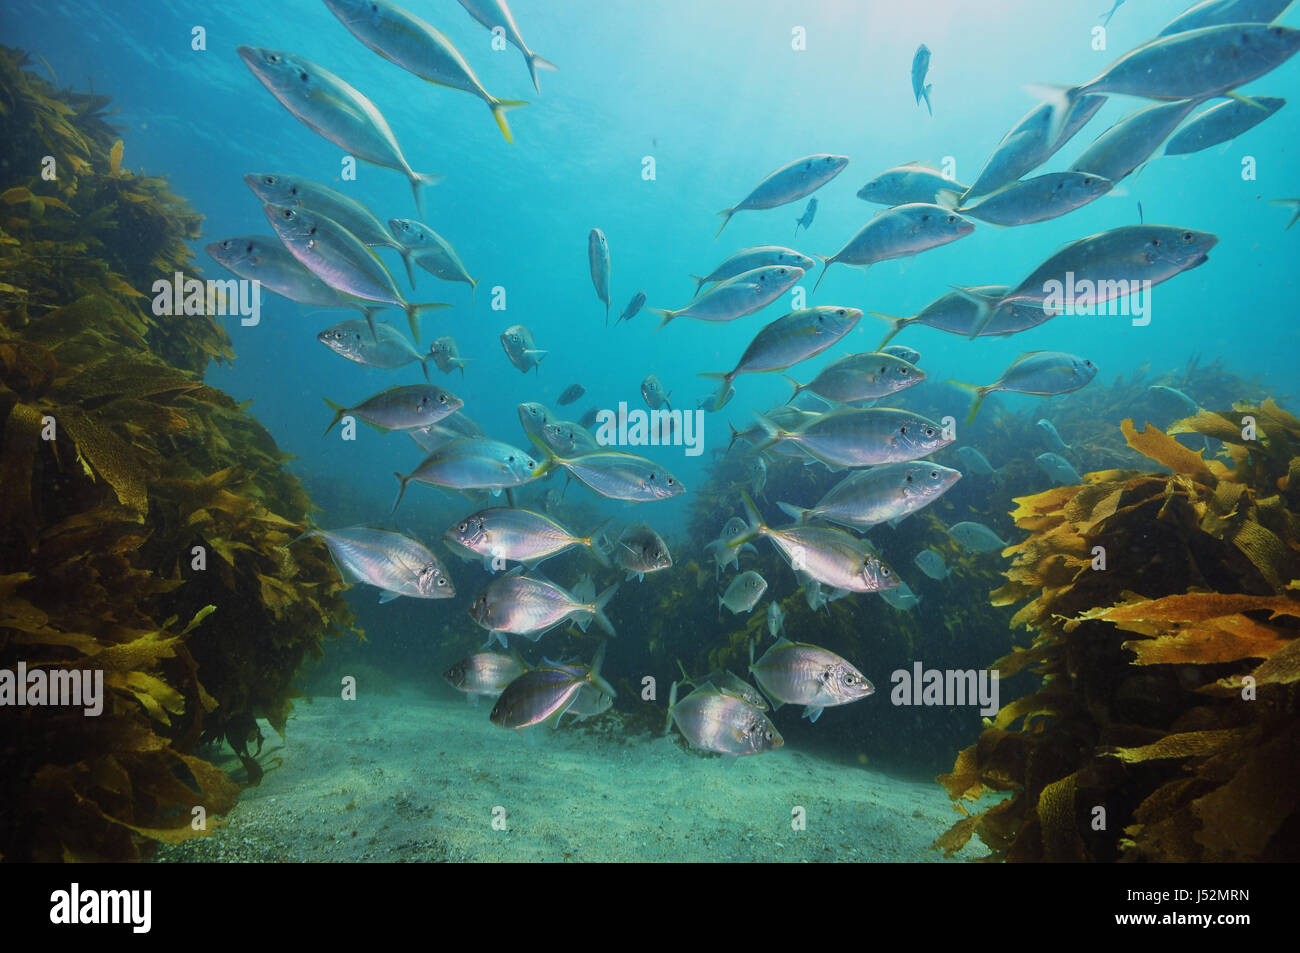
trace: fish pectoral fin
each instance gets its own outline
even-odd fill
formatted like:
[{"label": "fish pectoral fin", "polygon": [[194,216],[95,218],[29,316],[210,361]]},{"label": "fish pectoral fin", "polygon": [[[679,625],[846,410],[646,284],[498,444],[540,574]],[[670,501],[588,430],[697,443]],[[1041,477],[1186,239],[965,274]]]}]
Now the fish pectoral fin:
[{"label": "fish pectoral fin", "polygon": [[802,717],[810,719],[810,723],[815,723],[822,713],[824,709],[818,706],[807,706],[802,713]]},{"label": "fish pectoral fin", "polygon": [[379,604],[385,604],[401,597],[401,594],[393,591],[384,591],[379,600]]}]

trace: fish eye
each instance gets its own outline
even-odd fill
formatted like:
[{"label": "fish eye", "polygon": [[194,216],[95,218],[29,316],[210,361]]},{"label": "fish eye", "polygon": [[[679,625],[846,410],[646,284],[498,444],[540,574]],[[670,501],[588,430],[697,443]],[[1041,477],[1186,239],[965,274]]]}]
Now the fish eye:
[{"label": "fish eye", "polygon": [[669,477],[667,481],[668,485],[670,486],[675,485],[675,482],[673,478]]},{"label": "fish eye", "polygon": [[846,315],[846,313],[845,309],[838,309],[837,314],[837,315],[842,317]]},{"label": "fish eye", "polygon": [[769,730],[764,732],[765,739],[770,741],[773,740],[773,733]]},{"label": "fish eye", "polygon": [[275,177],[272,175],[267,175],[262,178],[265,185],[275,185]]},{"label": "fish eye", "polygon": [[1159,238],[1153,238],[1152,241],[1152,245],[1156,247],[1160,246],[1160,242]]},{"label": "fish eye", "polygon": [[301,71],[299,74],[300,80],[305,83],[309,81],[309,76],[307,72]]},{"label": "fish eye", "polygon": [[438,399],[440,403],[445,405],[448,401],[446,394],[439,394]]},{"label": "fish eye", "polygon": [[924,223],[924,221],[928,221],[930,217],[930,213],[926,213],[921,216],[921,219]]},{"label": "fish eye", "polygon": [[924,436],[929,437],[933,437],[936,432],[933,427],[926,427],[923,431]]},{"label": "fish eye", "polygon": [[954,215],[950,215],[947,220],[949,224],[955,224],[958,218]]},{"label": "fish eye", "polygon": [[275,64],[280,62],[280,57],[275,54],[269,54],[267,57],[268,62]]},{"label": "fish eye", "polygon": [[846,685],[852,685],[856,683],[856,678],[853,674],[848,674],[844,677],[844,681]]},{"label": "fish eye", "polygon": [[899,371],[900,375],[905,376],[909,373],[908,367],[900,367]]},{"label": "fish eye", "polygon": [[1191,232],[1186,232],[1182,237],[1184,242],[1189,243],[1193,241],[1194,237]]},{"label": "fish eye", "polygon": [[913,477],[910,473],[905,477],[905,481],[910,483],[913,482]]},{"label": "fish eye", "polygon": [[937,470],[931,470],[930,473],[930,479],[939,479],[939,474]]},{"label": "fish eye", "polygon": [[885,567],[882,563],[880,571],[883,577],[888,577],[892,575],[891,571],[886,565]]},{"label": "fish eye", "polygon": [[445,587],[447,584],[447,580],[443,577],[439,576],[437,579],[437,585],[440,587]]},{"label": "fish eye", "polygon": [[468,529],[468,522],[463,522],[458,526],[457,531],[461,533],[465,533]]}]

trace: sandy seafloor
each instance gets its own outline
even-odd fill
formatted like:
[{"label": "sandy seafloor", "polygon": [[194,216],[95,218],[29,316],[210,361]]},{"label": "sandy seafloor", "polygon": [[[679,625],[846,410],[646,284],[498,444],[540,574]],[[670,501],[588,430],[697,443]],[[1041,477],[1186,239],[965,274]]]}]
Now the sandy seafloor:
[{"label": "sandy seafloor", "polygon": [[[269,769],[260,786],[245,789],[236,808],[210,836],[160,849],[159,861],[315,862],[320,861],[622,861],[935,862],[945,859],[929,845],[959,817],[938,784],[896,778],[861,766],[836,764],[791,748],[739,759],[699,755],[664,737],[626,731],[617,713],[608,713],[578,726],[536,730],[536,742],[491,724],[487,699],[476,707],[410,690],[344,702],[333,698],[298,699],[283,742],[265,723],[262,761]],[[792,830],[791,811],[796,804],[806,808],[806,830]],[[957,857],[966,860],[987,853],[976,837]],[[493,810],[504,807],[507,830],[493,829]],[[232,757],[220,766],[241,777],[238,762]]]}]

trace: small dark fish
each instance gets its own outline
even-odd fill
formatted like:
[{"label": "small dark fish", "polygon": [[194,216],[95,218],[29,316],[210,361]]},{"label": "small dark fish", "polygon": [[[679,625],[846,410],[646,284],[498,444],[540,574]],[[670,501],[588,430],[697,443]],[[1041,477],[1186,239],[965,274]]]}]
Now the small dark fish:
[{"label": "small dark fish", "polygon": [[586,393],[585,388],[578,384],[574,384],[565,389],[558,400],[558,405],[563,406],[574,402]]},{"label": "small dark fish", "polygon": [[933,116],[930,98],[930,93],[933,84],[924,83],[929,67],[932,52],[922,43],[915,52],[912,64],[911,73],[912,85],[917,105],[924,97],[929,115]]},{"label": "small dark fish", "polygon": [[818,206],[817,198],[813,197],[809,201],[802,216],[796,220],[796,229],[795,234],[796,238],[800,226],[807,230],[813,222]]},{"label": "small dark fish", "polygon": [[592,407],[585,412],[579,420],[579,424],[586,429],[590,429],[596,422],[600,409],[596,407]]},{"label": "small dark fish", "polygon": [[1120,6],[1124,3],[1124,0],[1116,0],[1109,12],[1103,14],[1104,18],[1102,25],[1103,27],[1107,27],[1111,19]]},{"label": "small dark fish", "polygon": [[615,323],[618,323],[625,320],[629,320],[637,315],[644,305],[646,300],[646,293],[642,290],[636,293]]}]

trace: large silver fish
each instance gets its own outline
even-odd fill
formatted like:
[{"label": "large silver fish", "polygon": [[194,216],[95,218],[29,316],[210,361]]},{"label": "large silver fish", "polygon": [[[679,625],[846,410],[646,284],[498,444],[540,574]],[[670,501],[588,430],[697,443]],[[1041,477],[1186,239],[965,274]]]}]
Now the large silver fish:
[{"label": "large silver fish", "polygon": [[1044,102],[1030,111],[1004,136],[972,185],[962,197],[961,202],[971,202],[977,197],[995,192],[1019,179],[1047,161],[1089,121],[1106,101],[1106,96],[1082,96],[1072,107],[1059,134],[1051,138],[1052,107]]},{"label": "large silver fish", "polygon": [[655,410],[664,407],[671,411],[669,400],[671,393],[666,391],[662,383],[655,374],[649,374],[643,380],[640,386],[640,392],[646,404],[650,409]]},{"label": "large silver fish", "polygon": [[443,678],[454,688],[466,694],[473,704],[479,696],[498,697],[508,685],[524,673],[525,667],[517,656],[498,653],[480,652],[460,660],[443,673]]},{"label": "large silver fish", "polygon": [[790,399],[807,390],[831,401],[845,403],[882,398],[922,382],[926,377],[924,372],[905,360],[882,352],[866,352],[844,356],[828,365],[809,383],[801,384],[792,378],[788,378],[795,387]]},{"label": "large silver fish", "polygon": [[1036,86],[1053,110],[1052,129],[1059,129],[1076,101],[1091,93],[1114,93],[1159,100],[1201,100],[1227,93],[1277,68],[1300,49],[1300,30],[1261,23],[1230,23],[1161,36],[1126,53],[1095,78],[1081,85],[1066,87]]},{"label": "large silver fish", "polygon": [[265,205],[299,206],[319,213],[335,221],[369,247],[390,247],[402,255],[409,282],[414,289],[414,279],[408,250],[388,233],[382,221],[362,203],[344,194],[320,184],[295,176],[273,173],[245,174],[244,181]]},{"label": "large silver fish", "polygon": [[968,422],[973,420],[984,399],[992,392],[1005,391],[1042,396],[1053,396],[1074,391],[1086,386],[1097,374],[1098,369],[1091,361],[1064,352],[1039,351],[1026,354],[1012,363],[994,383],[980,387],[953,381],[976,397]]},{"label": "large silver fish", "polygon": [[845,531],[835,528],[797,524],[789,527],[774,529],[764,524],[751,498],[742,492],[749,532],[740,540],[757,536],[767,536],[796,573],[832,588],[831,598],[854,592],[874,592],[897,586],[898,580],[892,570],[860,540]]},{"label": "large silver fish", "polygon": [[[450,307],[446,302],[412,303],[406,301],[387,269],[371,249],[340,225],[324,215],[302,207],[266,205],[264,209],[267,218],[285,246],[298,260],[326,283],[351,296],[402,309],[407,315],[413,340],[419,341],[418,318],[426,311]],[[373,313],[367,312],[374,335]]]},{"label": "large silver fish", "polygon": [[594,491],[606,497],[634,502],[645,502],[670,498],[681,494],[685,488],[671,473],[651,460],[634,454],[617,451],[605,451],[579,455],[571,458],[552,456],[551,463],[563,468]]},{"label": "large silver fish", "polygon": [[815,263],[813,259],[794,250],[780,246],[768,245],[743,249],[727,258],[704,277],[694,275],[690,276],[697,282],[696,297],[705,284],[722,282],[743,273],[767,266],[782,265],[800,268],[806,271],[814,267]]},{"label": "large silver fish", "polygon": [[956,437],[950,435],[938,424],[920,415],[894,408],[841,409],[825,414],[796,430],[784,429],[760,415],[756,415],[768,438],[755,449],[760,451],[783,441],[795,444],[805,453],[831,467],[859,467],[911,461],[927,456],[951,444]]},{"label": "large silver fish", "polygon": [[1240,23],[1270,23],[1289,7],[1294,0],[1203,0],[1185,11],[1164,27],[1157,35],[1161,37],[1206,27]]},{"label": "large silver fish", "polygon": [[911,163],[889,169],[864,185],[857,193],[857,197],[865,201],[891,206],[919,203],[943,205],[958,198],[970,188],[950,178],[927,165],[916,163]]},{"label": "large silver fish", "polygon": [[350,408],[325,399],[336,412],[326,431],[326,435],[345,415],[353,415],[382,431],[414,430],[429,426],[457,412],[463,405],[463,401],[450,392],[436,385],[406,385],[390,388]]},{"label": "large silver fish", "polygon": [[1088,173],[1105,178],[1115,185],[1148,160],[1179,124],[1201,101],[1189,100],[1154,104],[1119,121],[1100,135],[1070,167],[1070,171]]},{"label": "large silver fish", "polygon": [[464,377],[466,365],[468,361],[460,356],[457,342],[453,336],[443,336],[436,339],[430,346],[429,357],[433,359],[438,369],[444,373],[449,373],[458,368]]},{"label": "large silver fish", "polygon": [[548,354],[547,350],[535,348],[531,330],[521,324],[508,327],[500,336],[503,349],[511,363],[523,373],[536,368],[539,375],[540,361]]},{"label": "large silver fish", "polygon": [[458,0],[473,18],[489,30],[494,32],[499,28],[503,30],[506,39],[523,53],[536,90],[540,95],[540,84],[538,80],[537,69],[554,70],[558,68],[548,60],[531,51],[523,40],[509,8],[505,0]]},{"label": "large silver fish", "polygon": [[442,174],[424,174],[415,172],[407,161],[390,127],[373,102],[337,76],[305,58],[281,51],[240,46],[237,51],[248,67],[279,102],[311,129],[357,158],[399,171],[409,179],[418,209],[423,209],[422,189],[443,180]]},{"label": "large silver fish", "polygon": [[690,678],[680,660],[677,661],[683,677],[679,684],[688,684],[694,686],[710,683],[721,692],[740,699],[761,711],[767,711],[769,706],[763,694],[747,682],[726,669],[715,669],[703,678]]},{"label": "large silver fish", "polygon": [[913,203],[883,210],[864,226],[833,256],[823,259],[823,269],[812,289],[815,293],[831,264],[838,263],[867,267],[881,261],[910,256],[958,240],[973,231],[975,226],[957,213],[937,205]]},{"label": "large silver fish", "polygon": [[[890,329],[880,344],[882,348],[903,329],[913,324],[919,324],[950,333],[971,336],[975,322],[981,318],[982,312],[978,302],[982,299],[998,300],[1012,290],[1008,285],[982,285],[951,291],[937,299],[916,315],[908,317],[897,317],[876,312],[872,314],[889,322]],[[977,332],[977,336],[997,336],[1013,334],[1040,325],[1051,319],[1055,314],[1047,312],[1038,303],[1014,301],[999,309],[982,329]]]},{"label": "large silver fish", "polygon": [[749,526],[742,517],[732,517],[724,525],[718,538],[705,545],[705,549],[711,551],[715,561],[715,580],[721,569],[729,565],[739,569],[739,554],[746,550],[757,554],[757,549],[750,543],[744,543],[733,546],[734,541],[747,534]]},{"label": "large silver fish", "polygon": [[430,426],[406,432],[427,455],[455,440],[463,438],[484,438],[481,428],[462,412],[458,412]]},{"label": "large silver fish", "polygon": [[1099,172],[1093,173],[1078,169],[1070,171],[1046,174],[1013,184],[991,195],[978,199],[974,204],[962,206],[956,211],[981,221],[1004,226],[1018,226],[1049,220],[1071,212],[1101,197],[1111,190],[1114,183]]},{"label": "large silver fish", "polygon": [[610,254],[606,237],[601,229],[595,227],[589,232],[588,252],[590,272],[593,284],[598,297],[605,305],[605,322],[608,326],[610,302],[609,280],[610,276]]},{"label": "large silver fish", "polygon": [[1055,485],[1080,485],[1083,481],[1082,477],[1068,461],[1057,453],[1048,452],[1038,455],[1035,459],[1041,470],[1051,478]]},{"label": "large silver fish", "polygon": [[434,451],[410,475],[394,474],[400,482],[400,488],[392,510],[397,508],[410,481],[419,482],[454,490],[481,489],[491,490],[495,496],[503,489],[519,486],[536,479],[544,470],[532,457],[517,448],[497,441],[473,437],[463,437],[444,444]]},{"label": "large silver fish", "polygon": [[777,504],[785,513],[801,522],[817,519],[826,519],[849,527],[867,529],[884,522],[901,519],[932,503],[953,486],[961,476],[961,472],[933,463],[908,462],[884,465],[851,474],[826,493],[812,508],[802,508],[785,503]]},{"label": "large silver fish", "polygon": [[674,682],[671,687],[665,733],[675,724],[686,739],[695,747],[705,751],[736,756],[758,754],[783,746],[783,738],[763,712],[740,698],[719,690],[710,682],[703,683],[681,701],[676,700],[678,683]]},{"label": "large silver fish", "polygon": [[738,204],[718,212],[724,219],[715,237],[720,234],[735,213],[742,210],[770,209],[801,199],[830,181],[844,169],[848,162],[847,156],[819,154],[797,159],[771,173]]},{"label": "large silver fish", "polygon": [[661,537],[647,524],[642,523],[627,528],[620,536],[615,547],[618,565],[627,571],[626,580],[630,581],[634,577],[643,582],[645,574],[671,568],[673,561],[667,545]]},{"label": "large silver fish", "polygon": [[722,380],[724,389],[740,374],[782,370],[819,354],[836,343],[854,328],[862,315],[861,309],[835,306],[815,306],[786,314],[765,326],[753,339],[732,371],[724,373],[704,372],[700,376]]},{"label": "large silver fish", "polygon": [[604,523],[587,536],[576,536],[548,516],[523,508],[492,507],[475,512],[445,532],[442,539],[450,545],[483,557],[485,561],[501,560],[519,562],[531,569],[548,559],[575,546],[584,547],[603,565],[609,565],[608,556],[596,541]]},{"label": "large silver fish", "polygon": [[454,247],[449,242],[426,225],[414,220],[393,218],[388,220],[388,228],[408,263],[408,270],[412,261],[441,280],[469,283],[474,296],[479,280],[471,277]]},{"label": "large silver fish", "polygon": [[750,570],[736,576],[731,582],[725,592],[718,596],[719,607],[725,606],[734,614],[750,612],[762,597],[769,585],[757,571]]},{"label": "large silver fish", "polygon": [[676,318],[685,316],[711,322],[728,322],[760,310],[779,297],[805,275],[804,269],[788,266],[764,266],[741,274],[720,283],[692,301],[686,307],[675,310],[656,308],[649,309],[661,315],[660,329]]},{"label": "large silver fish", "polygon": [[318,334],[316,339],[339,355],[360,364],[386,369],[402,367],[416,360],[420,363],[427,380],[428,376],[427,362],[435,355],[419,353],[411,343],[409,339],[388,324],[377,324],[373,336],[365,319],[356,319],[331,326]]},{"label": "large silver fish", "polygon": [[506,633],[521,635],[536,641],[547,631],[571,619],[585,632],[593,618],[601,629],[613,636],[615,630],[603,610],[618,588],[617,584],[609,587],[593,600],[585,601],[549,580],[513,571],[495,579],[474,600],[468,611],[476,623],[493,633],[504,646]]},{"label": "large silver fish", "polygon": [[466,60],[446,36],[426,22],[388,0],[325,0],[326,4],[348,30],[369,48],[391,62],[434,84],[468,92],[481,98],[490,110],[507,142],[513,143],[513,137],[505,115],[507,109],[528,104],[524,101],[497,98],[488,93]]},{"label": "large silver fish", "polygon": [[490,715],[490,720],[499,726],[517,730],[541,724],[550,724],[556,726],[565,713],[571,711],[584,690],[594,690],[612,699],[616,691],[600,674],[604,658],[605,643],[601,643],[590,667],[552,664],[527,671],[507,686],[498,699]]},{"label": "large silver fish", "polygon": [[402,596],[418,598],[452,598],[456,593],[450,578],[435,555],[418,541],[396,532],[361,526],[356,526],[332,531],[312,529],[293,541],[316,536],[325,542],[345,582],[371,584],[382,590],[381,605]]},{"label": "large silver fish", "polygon": [[369,315],[384,307],[373,302],[355,298],[328,285],[302,264],[275,236],[247,235],[234,237],[208,244],[205,249],[213,259],[241,278],[260,281],[263,288],[299,303],[319,307],[354,307]]},{"label": "large silver fish", "polygon": [[1287,103],[1284,98],[1255,96],[1250,98],[1255,105],[1250,105],[1233,100],[1215,106],[1197,115],[1172,137],[1165,147],[1163,155],[1180,155],[1193,153],[1236,138],[1275,113]]},{"label": "large silver fish", "polygon": [[874,693],[874,685],[849,662],[831,651],[808,643],[797,643],[781,638],[756,661],[751,661],[750,670],[776,709],[785,703],[805,705],[802,715],[815,723],[825,707],[843,705],[863,699]]},{"label": "large silver fish", "polygon": [[962,521],[948,528],[949,535],[966,548],[973,551],[984,553],[999,551],[1006,548],[1009,544],[998,536],[993,530],[981,523],[970,521]]}]

